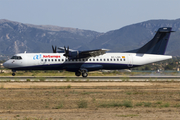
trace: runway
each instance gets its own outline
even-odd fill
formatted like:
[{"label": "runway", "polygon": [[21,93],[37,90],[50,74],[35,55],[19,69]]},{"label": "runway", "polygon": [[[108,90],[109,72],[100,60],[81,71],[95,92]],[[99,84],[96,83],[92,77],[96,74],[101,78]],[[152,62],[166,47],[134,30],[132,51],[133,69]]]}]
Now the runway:
[{"label": "runway", "polygon": [[140,82],[151,81],[180,81],[180,76],[92,76],[86,78],[80,77],[72,77],[56,76],[1,76],[0,79],[0,81],[11,81],[18,82],[23,81],[21,82],[28,81],[38,81],[49,82],[53,81],[66,82],[70,81],[73,82],[73,81],[78,82],[76,81],[83,82],[115,82],[119,82],[130,81],[135,82],[142,81]]}]

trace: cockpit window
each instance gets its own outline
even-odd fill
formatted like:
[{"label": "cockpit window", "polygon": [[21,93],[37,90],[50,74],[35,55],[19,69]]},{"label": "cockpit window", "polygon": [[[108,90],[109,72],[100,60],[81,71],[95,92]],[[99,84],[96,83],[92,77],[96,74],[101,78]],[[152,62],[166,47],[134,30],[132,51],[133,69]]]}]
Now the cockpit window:
[{"label": "cockpit window", "polygon": [[16,59],[19,60],[23,58],[20,56],[14,56],[10,59]]}]

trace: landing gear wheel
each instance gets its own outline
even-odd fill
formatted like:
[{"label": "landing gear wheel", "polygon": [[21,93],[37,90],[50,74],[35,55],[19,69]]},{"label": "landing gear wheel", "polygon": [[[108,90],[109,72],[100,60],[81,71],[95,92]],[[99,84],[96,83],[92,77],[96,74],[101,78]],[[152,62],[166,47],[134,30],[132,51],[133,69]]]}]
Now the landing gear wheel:
[{"label": "landing gear wheel", "polygon": [[15,73],[12,73],[12,76],[15,76]]},{"label": "landing gear wheel", "polygon": [[89,75],[87,74],[89,73],[86,72],[82,73],[82,75],[83,77],[87,77]]},{"label": "landing gear wheel", "polygon": [[76,76],[80,76],[81,74],[82,73],[78,71],[76,72],[75,73]]}]

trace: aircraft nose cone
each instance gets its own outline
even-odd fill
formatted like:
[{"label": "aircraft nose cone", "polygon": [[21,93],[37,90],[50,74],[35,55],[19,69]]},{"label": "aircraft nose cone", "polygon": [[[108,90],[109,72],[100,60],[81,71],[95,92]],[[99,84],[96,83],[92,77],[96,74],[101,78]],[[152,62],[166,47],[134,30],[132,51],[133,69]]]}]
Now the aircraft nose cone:
[{"label": "aircraft nose cone", "polygon": [[6,62],[2,64],[4,65],[3,66],[6,68],[10,67],[8,66],[10,65]]}]

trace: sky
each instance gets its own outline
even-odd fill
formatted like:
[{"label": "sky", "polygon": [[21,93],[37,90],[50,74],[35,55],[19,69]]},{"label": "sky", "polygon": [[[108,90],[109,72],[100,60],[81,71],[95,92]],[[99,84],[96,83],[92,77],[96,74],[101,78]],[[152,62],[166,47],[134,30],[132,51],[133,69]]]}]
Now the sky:
[{"label": "sky", "polygon": [[39,25],[53,25],[63,27],[68,27],[82,29],[87,30],[91,30],[99,32],[106,32],[118,29],[125,26],[149,20],[162,19],[174,20],[180,18],[180,0],[0,0],[0,19],[6,19],[19,22],[24,23]]}]

